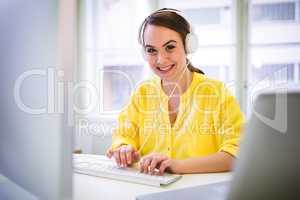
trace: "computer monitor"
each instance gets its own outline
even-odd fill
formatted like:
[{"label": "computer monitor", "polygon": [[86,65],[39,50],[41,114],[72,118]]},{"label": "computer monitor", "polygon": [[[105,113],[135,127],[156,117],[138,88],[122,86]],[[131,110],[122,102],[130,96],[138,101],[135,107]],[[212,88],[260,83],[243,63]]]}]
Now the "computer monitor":
[{"label": "computer monitor", "polygon": [[241,150],[235,171],[228,199],[300,199],[300,177],[299,173],[300,165],[300,126],[299,122],[300,104],[300,90],[285,88],[287,89],[280,88],[260,94],[255,101],[252,114],[250,120],[247,124],[247,128],[245,136],[242,141]]},{"label": "computer monitor", "polygon": [[[49,0],[0,0],[0,27],[1,31],[0,38],[0,91],[1,95],[0,106],[0,186],[0,199],[17,199],[20,195],[28,193],[28,197],[24,196],[20,199],[43,199],[60,200],[72,198],[72,128],[66,121],[66,112],[57,112],[57,106],[63,109],[62,105],[56,104],[55,101],[59,95],[56,90],[54,78],[66,79],[72,77],[72,67],[68,66],[67,70],[61,65],[60,58],[65,54],[59,54],[63,42],[62,37],[72,37],[72,35],[61,35],[61,2],[67,1]],[[67,28],[70,24],[62,24]],[[55,75],[59,71],[60,75]]]}]

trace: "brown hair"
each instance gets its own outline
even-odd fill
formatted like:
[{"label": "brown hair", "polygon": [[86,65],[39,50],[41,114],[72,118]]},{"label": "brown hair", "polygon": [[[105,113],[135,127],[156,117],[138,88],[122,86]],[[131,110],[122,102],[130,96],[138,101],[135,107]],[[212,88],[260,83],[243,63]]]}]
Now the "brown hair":
[{"label": "brown hair", "polygon": [[[185,49],[186,44],[185,43],[185,39],[188,33],[190,33],[191,28],[190,25],[187,20],[177,13],[181,11],[174,9],[164,8],[156,11],[150,15],[145,19],[140,27],[138,36],[138,40],[141,45],[144,45],[144,33],[147,26],[148,25],[153,25],[165,27],[170,29],[180,34],[182,41]],[[201,74],[205,74],[204,73],[201,69],[195,68],[188,60],[189,64],[188,63],[187,68],[192,72],[196,72]]]}]

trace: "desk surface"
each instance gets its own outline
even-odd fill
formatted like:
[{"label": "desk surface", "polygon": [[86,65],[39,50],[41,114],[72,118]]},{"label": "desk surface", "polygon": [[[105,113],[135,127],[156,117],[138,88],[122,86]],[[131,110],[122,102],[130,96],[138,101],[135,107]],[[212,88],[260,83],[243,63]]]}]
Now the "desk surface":
[{"label": "desk surface", "polygon": [[118,199],[127,200],[134,200],[137,195],[171,190],[199,185],[202,185],[219,182],[226,181],[231,179],[231,173],[211,173],[207,174],[199,174],[185,175],[179,180],[165,187],[157,187],[138,184],[126,182],[97,177],[80,174],[74,174],[73,179],[74,184],[73,187],[73,200],[83,200],[87,199],[92,200],[99,200],[100,198],[106,200],[114,200]]}]

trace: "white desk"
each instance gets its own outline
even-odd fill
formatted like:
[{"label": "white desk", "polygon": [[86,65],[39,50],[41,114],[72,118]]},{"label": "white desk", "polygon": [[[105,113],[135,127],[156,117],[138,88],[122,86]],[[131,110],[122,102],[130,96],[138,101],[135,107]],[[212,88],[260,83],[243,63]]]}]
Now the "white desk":
[{"label": "white desk", "polygon": [[211,173],[209,174],[203,174],[183,175],[183,177],[177,181],[165,187],[156,187],[126,182],[96,177],[80,174],[74,174],[73,179],[74,186],[73,187],[73,200],[97,200],[101,199],[106,200],[134,200],[137,195],[164,191],[171,190],[199,185],[202,185],[219,182],[226,181],[231,179],[231,173]]}]

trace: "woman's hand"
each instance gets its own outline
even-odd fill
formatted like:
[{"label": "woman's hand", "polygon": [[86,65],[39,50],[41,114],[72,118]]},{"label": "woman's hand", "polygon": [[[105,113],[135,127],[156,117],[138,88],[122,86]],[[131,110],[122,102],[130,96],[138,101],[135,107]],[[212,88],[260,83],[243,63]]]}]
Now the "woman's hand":
[{"label": "woman's hand", "polygon": [[121,146],[114,150],[110,149],[107,151],[106,156],[110,158],[113,157],[119,167],[125,167],[129,166],[135,162],[136,162],[139,160],[140,156],[139,152],[136,150],[130,145],[121,145]]},{"label": "woman's hand", "polygon": [[150,154],[145,156],[141,159],[140,164],[140,171],[143,173],[147,173],[153,175],[163,175],[163,173],[167,171],[173,173],[180,173],[180,169],[181,165],[182,164],[180,160],[172,159],[165,155],[160,153],[152,153]]}]

